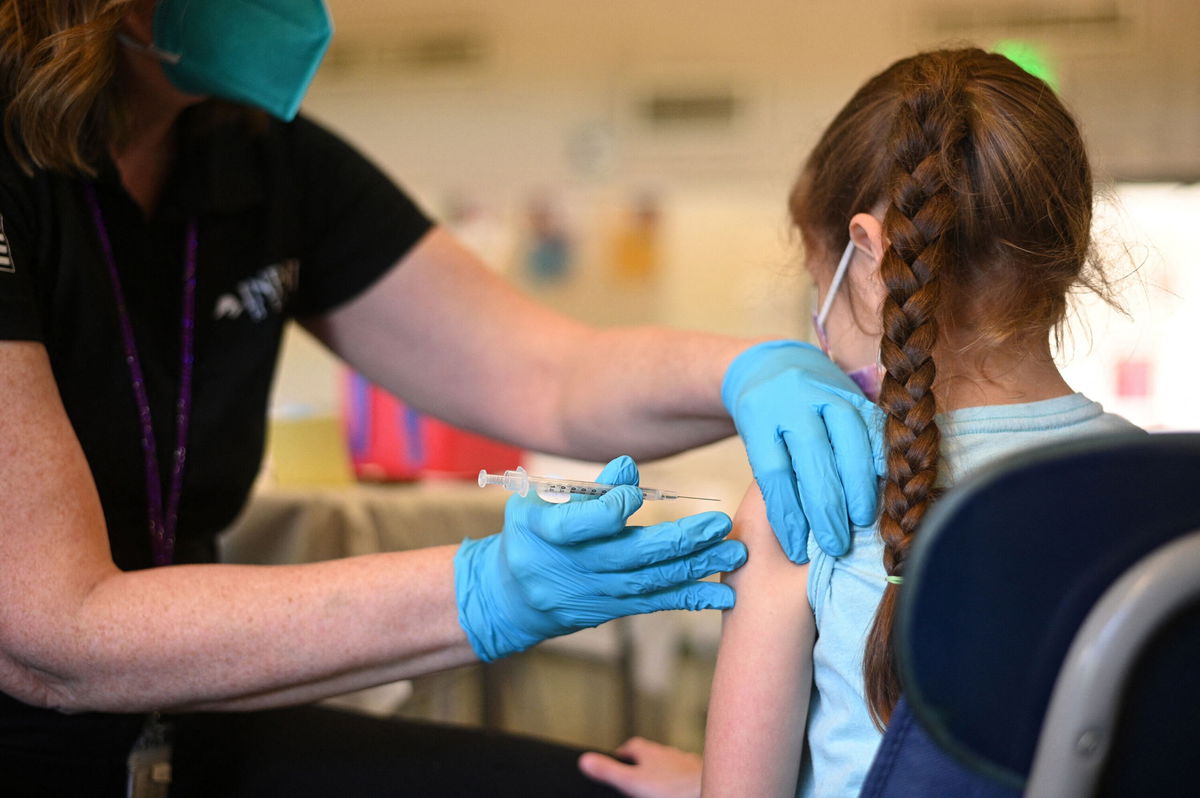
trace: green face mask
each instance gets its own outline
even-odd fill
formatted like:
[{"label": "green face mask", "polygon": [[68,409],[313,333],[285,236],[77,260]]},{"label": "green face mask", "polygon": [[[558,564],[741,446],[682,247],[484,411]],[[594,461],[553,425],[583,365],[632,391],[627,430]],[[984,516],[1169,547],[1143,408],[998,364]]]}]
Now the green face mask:
[{"label": "green face mask", "polygon": [[293,119],[332,37],[332,22],[323,0],[158,0],[153,25],[153,50],[163,62],[163,69],[177,89],[193,94],[212,95],[256,106],[286,121]]}]

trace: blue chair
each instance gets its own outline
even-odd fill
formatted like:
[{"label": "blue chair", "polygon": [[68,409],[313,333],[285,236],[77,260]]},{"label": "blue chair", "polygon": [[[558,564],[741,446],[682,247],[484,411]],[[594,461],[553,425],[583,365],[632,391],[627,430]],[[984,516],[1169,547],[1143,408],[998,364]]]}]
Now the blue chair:
[{"label": "blue chair", "polygon": [[929,514],[908,558],[896,624],[897,660],[904,692],[860,795],[864,798],[1015,798],[1074,798],[1078,796],[1200,796],[1200,769],[1192,765],[1200,751],[1200,449],[1200,433],[1100,436],[1023,452],[984,469],[946,494]]}]

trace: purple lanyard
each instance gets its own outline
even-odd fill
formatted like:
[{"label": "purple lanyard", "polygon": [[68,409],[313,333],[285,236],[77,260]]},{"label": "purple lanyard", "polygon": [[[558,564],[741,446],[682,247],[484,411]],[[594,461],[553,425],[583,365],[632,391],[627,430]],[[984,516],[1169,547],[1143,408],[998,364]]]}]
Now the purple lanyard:
[{"label": "purple lanyard", "polygon": [[94,186],[86,183],[84,189],[99,239],[115,297],[126,362],[128,366],[140,423],[147,495],[149,528],[154,564],[158,566],[170,564],[173,558],[177,517],[187,450],[187,434],[191,410],[195,311],[195,298],[198,227],[195,217],[189,218],[186,234],[183,283],[181,338],[181,363],[176,408],[176,437],[170,486],[165,514],[151,411],[130,318],[108,232]]}]

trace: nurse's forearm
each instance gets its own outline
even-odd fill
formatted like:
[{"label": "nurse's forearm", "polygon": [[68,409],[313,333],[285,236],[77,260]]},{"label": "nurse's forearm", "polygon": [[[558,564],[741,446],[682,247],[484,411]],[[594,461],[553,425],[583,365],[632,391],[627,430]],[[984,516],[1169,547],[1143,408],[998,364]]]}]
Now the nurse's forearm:
[{"label": "nurse's forearm", "polygon": [[476,660],[459,625],[453,587],[453,546],[408,552],[380,554],[320,563],[289,566],[198,565],[117,573],[95,585],[52,645],[28,647],[26,664],[39,674],[47,705],[66,711],[138,711],[166,708],[257,708],[303,702]]},{"label": "nurse's forearm", "polygon": [[457,425],[531,449],[602,461],[624,452],[644,459],[673,453],[728,436],[735,431],[720,400],[721,383],[730,361],[754,341],[709,334],[648,327],[600,329],[576,322],[520,293],[484,266],[444,229],[432,230],[398,265],[360,296],[324,316],[306,320],[306,327],[347,362],[415,407]]},{"label": "nurse's forearm", "polygon": [[733,435],[734,427],[721,401],[720,390],[725,371],[735,356],[755,342],[746,339],[653,327],[601,329],[589,332],[585,351],[593,354],[586,358],[574,358],[565,364],[560,406],[564,444],[575,456],[602,458],[613,452],[626,452],[637,458],[651,458],[671,454]]},{"label": "nurse's forearm", "polygon": [[443,669],[443,666],[433,665],[427,669],[413,669],[408,662],[361,670],[309,683],[276,689],[237,698],[193,703],[171,707],[170,711],[249,711],[307,704],[328,698],[406,679]]},{"label": "nurse's forearm", "polygon": [[299,685],[338,693],[342,683],[387,669],[388,678],[469,662],[475,658],[458,623],[454,589],[454,546],[305,565],[273,566],[175,566],[122,573],[113,563],[105,520],[88,464],[59,399],[48,356],[43,346],[32,342],[0,342],[0,395],[6,402],[0,417],[0,690],[27,703],[70,711],[130,711],[221,702],[287,691]]}]

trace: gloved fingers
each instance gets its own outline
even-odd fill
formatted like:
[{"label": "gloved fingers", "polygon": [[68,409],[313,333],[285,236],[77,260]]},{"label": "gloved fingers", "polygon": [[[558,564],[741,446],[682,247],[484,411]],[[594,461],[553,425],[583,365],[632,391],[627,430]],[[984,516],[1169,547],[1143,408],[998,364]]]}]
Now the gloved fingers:
[{"label": "gloved fingers", "polygon": [[809,524],[801,508],[790,456],[781,437],[776,434],[769,435],[753,432],[744,432],[743,437],[749,462],[766,504],[768,519],[789,559],[799,564],[807,561],[807,540]]},{"label": "gloved fingers", "polygon": [[621,602],[625,615],[641,614],[665,610],[680,610],[729,609],[733,607],[735,602],[735,594],[730,586],[715,582],[694,582],[689,584],[626,599]]},{"label": "gloved fingers", "polygon": [[744,564],[747,554],[745,545],[739,541],[723,541],[693,554],[673,560],[619,573],[594,574],[599,593],[616,598],[648,594],[684,585],[712,574],[734,570]]},{"label": "gloved fingers", "polygon": [[855,391],[835,391],[836,394],[846,400],[858,413],[866,431],[874,463],[875,472],[877,477],[882,477],[886,475],[886,462],[884,440],[884,429],[885,413],[878,405],[865,397],[856,389]]},{"label": "gloved fingers", "polygon": [[602,572],[625,571],[679,558],[706,548],[726,537],[731,529],[731,520],[724,512],[710,511],[646,527],[630,526],[615,537],[588,544],[578,558],[581,565]]},{"label": "gloved fingers", "polygon": [[868,402],[864,405],[857,406],[866,428],[871,448],[875,473],[877,477],[887,476],[886,455],[884,437],[884,429],[885,415],[882,409],[876,404]]},{"label": "gloved fingers", "polygon": [[791,458],[802,510],[809,523],[813,536],[822,549],[831,556],[840,556],[849,549],[849,525],[845,494],[824,420],[815,412],[810,410],[793,417],[789,426],[783,430],[783,437]]},{"label": "gloved fingers", "polygon": [[782,548],[792,562],[799,564],[808,563],[807,542],[810,528],[808,520],[802,511],[795,477],[789,468],[787,472],[773,474],[768,478],[758,477],[757,482],[767,510],[768,520]]},{"label": "gloved fingers", "polygon": [[622,455],[608,462],[597,477],[595,481],[606,484],[615,485],[621,484],[632,485],[639,484],[640,477],[638,469],[633,459],[626,455]]},{"label": "gloved fingers", "polygon": [[629,485],[618,485],[601,497],[558,504],[547,503],[535,497],[513,497],[509,501],[519,500],[524,503],[517,506],[517,514],[521,516],[520,522],[540,538],[555,545],[574,545],[612,536],[624,529],[626,519],[642,506],[643,498],[639,489]]},{"label": "gloved fingers", "polygon": [[848,403],[831,402],[822,412],[837,469],[840,476],[850,520],[855,524],[862,526],[870,525],[874,521],[878,496],[878,490],[872,444],[864,420],[857,407]]}]

